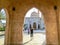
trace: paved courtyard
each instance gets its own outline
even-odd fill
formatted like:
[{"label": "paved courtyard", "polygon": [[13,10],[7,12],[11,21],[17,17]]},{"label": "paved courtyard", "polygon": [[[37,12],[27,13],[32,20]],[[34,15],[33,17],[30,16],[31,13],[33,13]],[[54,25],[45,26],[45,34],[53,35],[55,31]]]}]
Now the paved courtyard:
[{"label": "paved courtyard", "polygon": [[[36,33],[34,33],[33,38],[30,37],[30,33],[29,36],[26,32],[24,33],[23,31],[23,44],[26,45],[45,45],[46,43],[46,37],[44,32]],[[4,35],[3,35],[1,36],[0,37],[0,45],[4,45]]]},{"label": "paved courtyard", "polygon": [[23,36],[24,37],[23,40],[24,45],[45,45],[46,43],[46,38],[44,37],[46,37],[44,33],[34,33],[33,39],[32,37],[31,39],[30,35],[24,33]]}]

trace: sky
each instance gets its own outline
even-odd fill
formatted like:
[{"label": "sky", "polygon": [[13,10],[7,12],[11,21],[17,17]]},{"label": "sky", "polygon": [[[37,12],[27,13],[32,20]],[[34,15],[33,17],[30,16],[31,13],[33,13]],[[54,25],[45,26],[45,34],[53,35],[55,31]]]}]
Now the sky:
[{"label": "sky", "polygon": [[6,23],[6,20],[2,20],[1,19],[2,23]]},{"label": "sky", "polygon": [[[30,11],[29,9],[25,16],[26,17],[30,17],[32,12],[34,12],[34,11],[38,13],[38,9],[33,7],[32,9],[31,7]],[[41,12],[39,10],[39,17],[41,17]]]}]

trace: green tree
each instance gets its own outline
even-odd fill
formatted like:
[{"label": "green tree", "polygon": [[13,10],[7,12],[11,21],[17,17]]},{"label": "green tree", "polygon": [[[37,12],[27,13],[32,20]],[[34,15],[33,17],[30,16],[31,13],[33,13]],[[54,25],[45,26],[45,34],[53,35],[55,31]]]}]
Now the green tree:
[{"label": "green tree", "polygon": [[6,15],[4,15],[1,11],[0,14],[0,30],[3,30],[4,32],[5,28],[3,26],[2,28],[2,24],[1,20],[6,20]]},{"label": "green tree", "polygon": [[0,13],[0,20],[5,20],[6,18],[6,17],[1,11]]}]

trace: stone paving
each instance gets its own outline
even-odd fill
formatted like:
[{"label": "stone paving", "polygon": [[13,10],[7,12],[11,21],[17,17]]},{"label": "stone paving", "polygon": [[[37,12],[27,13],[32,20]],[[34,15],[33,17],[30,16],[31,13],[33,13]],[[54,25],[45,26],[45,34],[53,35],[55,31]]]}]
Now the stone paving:
[{"label": "stone paving", "polygon": [[0,39],[0,45],[3,45],[4,43],[4,36],[1,36]]},{"label": "stone paving", "polygon": [[0,31],[0,36],[4,35],[5,31]]},{"label": "stone paving", "polygon": [[[30,33],[29,36],[27,33],[23,33],[23,44],[26,45],[45,45],[46,44],[46,40],[45,42],[46,38],[45,33],[34,33],[34,34],[33,38],[30,37]],[[3,45],[4,43],[4,36],[0,36],[0,45]],[[0,32],[0,34],[1,34],[1,33]]]},{"label": "stone paving", "polygon": [[44,33],[34,33],[34,35],[32,39],[31,40],[30,35],[24,33],[23,37],[24,35],[23,41],[24,45],[46,45],[46,37]]},{"label": "stone paving", "polygon": [[3,45],[4,43],[4,34],[5,32],[4,31],[0,31],[0,45]]}]

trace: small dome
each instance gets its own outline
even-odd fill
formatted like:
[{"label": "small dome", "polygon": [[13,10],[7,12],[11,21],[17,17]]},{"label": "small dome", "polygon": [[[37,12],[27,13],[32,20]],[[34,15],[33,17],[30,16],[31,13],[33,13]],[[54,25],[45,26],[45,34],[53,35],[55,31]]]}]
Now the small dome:
[{"label": "small dome", "polygon": [[32,12],[31,15],[31,17],[39,17],[39,14],[36,12]]}]

